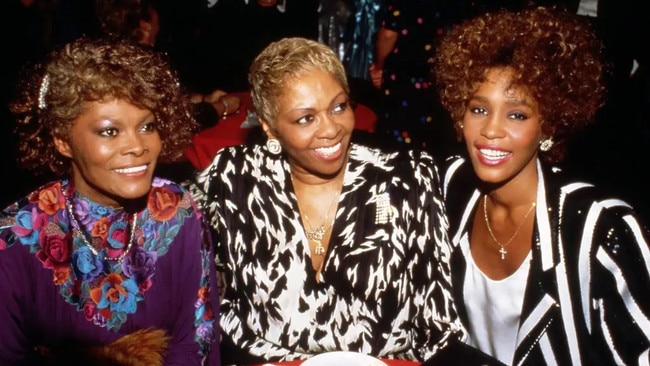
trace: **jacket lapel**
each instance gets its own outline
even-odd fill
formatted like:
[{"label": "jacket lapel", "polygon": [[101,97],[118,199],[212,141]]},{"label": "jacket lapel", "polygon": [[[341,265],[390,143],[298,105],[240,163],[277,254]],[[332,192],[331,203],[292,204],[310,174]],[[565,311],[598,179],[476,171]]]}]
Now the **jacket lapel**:
[{"label": "jacket lapel", "polygon": [[561,313],[557,288],[557,281],[556,270],[559,263],[557,236],[551,233],[557,233],[558,221],[556,205],[549,198],[558,197],[558,192],[547,192],[544,173],[538,160],[537,164],[538,178],[537,200],[532,257],[527,286],[525,292],[515,354],[513,364],[517,365],[523,362],[533,348],[539,345],[543,348],[548,346],[550,351],[550,345],[545,344],[547,338],[545,334],[551,324],[555,321],[561,321]]}]

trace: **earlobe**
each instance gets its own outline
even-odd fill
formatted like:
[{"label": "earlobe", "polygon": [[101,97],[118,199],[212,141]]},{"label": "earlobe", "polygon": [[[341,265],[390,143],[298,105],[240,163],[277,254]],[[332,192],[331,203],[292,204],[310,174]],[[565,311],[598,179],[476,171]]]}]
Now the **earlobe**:
[{"label": "earlobe", "polygon": [[69,143],[65,140],[60,137],[54,136],[53,135],[53,140],[56,150],[62,155],[69,158],[72,158],[72,150]]},{"label": "earlobe", "polygon": [[273,155],[279,155],[282,151],[282,146],[279,141],[276,137],[271,127],[266,121],[261,118],[259,118],[263,130],[267,138],[265,145],[268,151]]},{"label": "earlobe", "polygon": [[274,138],[276,137],[274,133],[273,134],[273,130],[269,124],[265,120],[260,117],[258,117],[263,131],[268,138]]}]

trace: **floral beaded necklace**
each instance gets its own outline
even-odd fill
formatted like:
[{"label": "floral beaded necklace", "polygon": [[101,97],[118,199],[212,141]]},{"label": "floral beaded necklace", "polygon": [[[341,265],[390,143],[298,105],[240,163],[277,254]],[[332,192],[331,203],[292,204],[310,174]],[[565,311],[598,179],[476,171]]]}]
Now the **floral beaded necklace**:
[{"label": "floral beaded necklace", "polygon": [[[71,182],[57,181],[40,188],[29,197],[29,202],[18,211],[13,231],[24,246],[28,246],[45,267],[54,271],[53,279],[65,301],[75,306],[86,315],[86,319],[99,326],[117,331],[137,309],[137,304],[144,299],[145,293],[152,287],[157,260],[167,252],[168,247],[191,207],[182,201],[180,188],[167,182],[155,180],[151,195],[178,202],[163,212],[149,201],[146,209],[137,216],[96,203],[83,196],[75,196]],[[137,226],[136,221],[142,221],[143,225]]]},{"label": "floral beaded necklace", "polygon": [[[200,217],[187,191],[179,184],[160,178],[154,178],[143,210],[132,216],[121,209],[116,209],[99,204],[75,192],[69,180],[59,180],[46,184],[7,208],[4,213],[10,213],[1,224],[10,230],[0,231],[0,251],[7,250],[17,245],[35,256],[43,268],[52,271],[52,282],[65,302],[84,315],[86,320],[99,327],[118,332],[129,326],[127,321],[140,321],[132,316],[140,310],[139,304],[156,284],[155,276],[159,265],[159,259],[168,254],[186,220]],[[202,354],[206,354],[214,337],[213,327],[214,319],[209,302],[210,274],[209,264],[211,256],[209,240],[205,236],[200,254],[202,270],[200,288],[195,301],[194,325],[196,329],[194,338],[200,345]],[[148,298],[150,304],[155,304],[156,296]]]},{"label": "floral beaded necklace", "polygon": [[[65,198],[65,204],[68,212],[74,235],[82,241],[95,256],[99,256],[100,254],[94,246],[88,241],[87,236],[77,218],[74,212],[73,205],[68,193],[65,191],[71,190],[72,186],[70,184],[67,189],[62,189],[62,193]],[[122,249],[124,248],[119,256],[115,257],[111,257],[103,254],[102,259],[106,261],[117,261],[120,265],[124,258],[130,251],[133,245],[135,236],[137,216],[137,212],[135,212],[130,219],[131,225],[128,243],[123,243]],[[101,251],[108,251],[104,249]]]}]

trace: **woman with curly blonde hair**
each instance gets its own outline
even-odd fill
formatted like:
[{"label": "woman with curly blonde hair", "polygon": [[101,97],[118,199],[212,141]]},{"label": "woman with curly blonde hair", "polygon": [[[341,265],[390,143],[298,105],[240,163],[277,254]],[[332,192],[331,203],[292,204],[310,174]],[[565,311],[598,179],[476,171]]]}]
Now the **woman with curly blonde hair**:
[{"label": "woman with curly blonde hair", "polygon": [[521,10],[487,13],[458,25],[441,39],[434,63],[434,72],[443,104],[452,116],[458,136],[466,145],[466,155],[449,158],[444,175],[444,194],[452,237],[452,288],[462,321],[469,333],[468,343],[507,364],[527,365],[540,364],[577,365],[647,363],[650,350],[650,298],[646,295],[650,284],[650,236],[630,205],[562,172],[556,164],[562,161],[568,139],[592,121],[604,98],[603,78],[605,67],[601,59],[601,45],[588,25],[575,15],[556,8],[538,7]]},{"label": "woman with curly blonde hair", "polygon": [[211,244],[204,220],[186,190],[179,184],[153,176],[158,161],[176,161],[189,143],[196,126],[176,76],[160,54],[130,42],[81,38],[54,52],[22,81],[17,98],[9,106],[18,121],[14,129],[19,140],[19,163],[35,172],[49,172],[58,177],[0,212],[0,292],[4,295],[0,305],[0,365],[16,364],[172,365],[219,364],[218,339],[214,321],[218,314],[217,291],[210,288],[214,280]]}]

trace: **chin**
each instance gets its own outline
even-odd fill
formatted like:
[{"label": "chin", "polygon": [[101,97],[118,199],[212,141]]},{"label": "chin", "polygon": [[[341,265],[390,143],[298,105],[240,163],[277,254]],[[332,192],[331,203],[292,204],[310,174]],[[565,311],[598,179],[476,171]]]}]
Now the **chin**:
[{"label": "chin", "polygon": [[115,192],[122,198],[128,200],[134,200],[142,198],[148,195],[151,189],[151,184],[147,184],[149,185],[144,185],[120,191],[121,192]]},{"label": "chin", "polygon": [[345,164],[341,164],[341,165],[334,169],[322,171],[320,174],[324,176],[336,176],[342,172],[344,169],[345,171]]},{"label": "chin", "polygon": [[494,169],[486,169],[483,167],[478,166],[474,166],[474,170],[476,175],[480,181],[487,183],[493,184],[497,184],[504,181],[504,175]]}]

